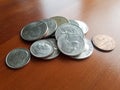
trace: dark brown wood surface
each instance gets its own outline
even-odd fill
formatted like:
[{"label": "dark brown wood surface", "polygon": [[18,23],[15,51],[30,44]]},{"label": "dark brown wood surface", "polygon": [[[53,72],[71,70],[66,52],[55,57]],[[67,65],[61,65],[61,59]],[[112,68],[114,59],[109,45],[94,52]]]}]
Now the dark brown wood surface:
[{"label": "dark brown wood surface", "polygon": [[[0,0],[0,90],[120,90],[120,0]],[[21,40],[19,34],[22,27],[29,23],[33,21],[39,20],[51,17],[56,15],[65,17],[69,19],[76,19],[81,20],[87,23],[89,27],[89,31],[87,34],[87,38],[91,39],[94,35],[99,34],[105,34],[110,36],[114,38],[116,42],[116,49],[109,53],[105,52],[101,52],[95,49],[91,57],[85,60],[77,61],[68,57],[64,55],[61,55],[55,59],[50,61],[44,61],[40,59],[32,58],[29,64],[23,68],[18,70],[13,70],[8,68],[5,64],[5,58],[8,52],[13,49],[19,47],[29,48],[31,44]]]}]

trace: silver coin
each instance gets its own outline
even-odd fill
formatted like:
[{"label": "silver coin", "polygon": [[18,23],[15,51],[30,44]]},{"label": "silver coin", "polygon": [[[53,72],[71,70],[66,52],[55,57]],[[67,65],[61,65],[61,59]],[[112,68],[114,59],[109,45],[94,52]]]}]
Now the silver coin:
[{"label": "silver coin", "polygon": [[36,57],[38,58],[42,58],[47,57],[53,53],[53,48],[50,42],[46,40],[40,40],[35,42],[31,45],[30,50],[31,54]]},{"label": "silver coin", "polygon": [[33,22],[27,25],[21,30],[21,34],[20,34],[22,38],[23,39],[28,41],[32,41],[40,39],[44,37],[47,32],[48,28],[46,24],[42,21],[35,21],[37,22]]},{"label": "silver coin", "polygon": [[60,51],[64,54],[70,56],[76,56],[80,54],[84,49],[84,45],[85,45],[83,38],[80,37],[82,36],[67,34],[69,35],[64,35],[66,34],[62,35],[58,38],[58,40],[57,44]]},{"label": "silver coin", "polygon": [[82,22],[84,21],[75,20],[75,23],[76,21],[79,25],[79,26],[82,30],[85,35],[87,33],[89,29],[86,23]]},{"label": "silver coin", "polygon": [[54,19],[48,18],[50,19],[43,19],[42,21],[47,24],[48,28],[48,31],[45,37],[47,37],[51,35],[56,31],[57,25],[56,21]]},{"label": "silver coin", "polygon": [[56,20],[57,24],[57,26],[61,26],[59,25],[70,22],[64,17],[60,16],[54,16],[56,17],[52,17],[50,18]]},{"label": "silver coin", "polygon": [[22,68],[23,67],[27,64],[29,63],[27,62],[29,62],[31,57],[30,54],[29,50],[22,48],[17,48],[15,49],[14,49],[8,53],[7,57],[6,55],[6,60],[5,61],[7,66],[14,69]]},{"label": "silver coin", "polygon": [[79,24],[74,20],[71,19],[70,18],[69,23],[73,24],[77,26],[79,26]]},{"label": "silver coin", "polygon": [[92,44],[90,40],[86,39],[85,40],[85,48],[83,52],[77,56],[75,56],[72,58],[79,59],[85,59],[91,56],[93,52],[93,48],[94,49]]},{"label": "silver coin", "polygon": [[48,60],[56,58],[60,53],[60,52],[57,45],[57,40],[53,38],[48,38],[50,39],[45,39],[47,40],[53,45],[53,49],[54,49],[53,53],[49,56],[45,58],[44,59]]},{"label": "silver coin", "polygon": [[61,35],[65,34],[78,35],[80,35],[83,39],[84,35],[83,32],[81,28],[75,25],[69,23],[63,24],[62,25],[58,27],[55,33],[55,36],[57,40]]}]

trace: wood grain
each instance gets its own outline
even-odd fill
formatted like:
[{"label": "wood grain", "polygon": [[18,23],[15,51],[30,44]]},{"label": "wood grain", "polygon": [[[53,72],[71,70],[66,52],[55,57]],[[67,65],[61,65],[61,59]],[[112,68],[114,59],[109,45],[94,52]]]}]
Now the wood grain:
[{"label": "wood grain", "polygon": [[[119,56],[120,48],[120,41],[119,43],[120,34],[119,36],[120,30],[120,0],[59,0],[61,1],[55,0],[0,0],[0,56],[0,90],[120,90],[120,54]],[[87,35],[88,38],[91,39],[91,37],[97,34],[105,34],[113,37],[116,42],[116,49],[109,53],[104,53],[99,51],[95,49],[93,54],[90,58],[81,61],[77,61],[66,56],[62,55],[53,60],[49,61],[44,61],[40,59],[32,58],[29,64],[25,67],[21,69],[17,70],[12,70],[5,66],[5,57],[9,51],[15,48],[20,47],[29,48],[31,44],[24,41],[20,38],[19,34],[22,27],[27,24],[33,21],[39,20],[44,18],[48,18],[55,15],[64,16],[70,19],[76,19],[84,21],[89,25],[89,31]]]}]

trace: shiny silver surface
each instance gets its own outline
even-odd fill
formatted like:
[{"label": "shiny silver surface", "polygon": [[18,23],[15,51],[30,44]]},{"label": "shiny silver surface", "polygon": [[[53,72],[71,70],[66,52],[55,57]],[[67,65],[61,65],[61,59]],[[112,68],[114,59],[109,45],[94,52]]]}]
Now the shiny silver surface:
[{"label": "shiny silver surface", "polygon": [[61,35],[58,39],[58,42],[57,43],[58,47],[63,54],[70,56],[74,56],[78,55],[84,50],[84,46],[85,44],[83,38],[80,37],[82,36],[74,35],[70,35],[72,34],[67,35],[63,34],[65,35]]},{"label": "shiny silver surface", "polygon": [[50,19],[45,19],[41,20],[45,23],[46,23],[47,27],[48,25],[48,30],[45,37],[47,37],[51,35],[56,31],[57,25],[56,21],[54,19],[48,18]]},{"label": "shiny silver surface", "polygon": [[52,38],[50,38],[45,40],[48,40],[52,45],[54,50],[52,54],[49,56],[45,58],[44,59],[48,60],[56,58],[60,53],[59,49],[58,48],[56,39]]},{"label": "shiny silver surface", "polygon": [[79,25],[79,26],[82,30],[85,35],[87,33],[89,29],[86,23],[82,21],[76,20],[75,20]]},{"label": "shiny silver surface", "polygon": [[40,40],[35,42],[31,45],[30,50],[31,54],[36,57],[38,58],[42,58],[47,57],[53,53],[53,48],[50,42],[46,40]]},{"label": "shiny silver surface", "polygon": [[85,47],[83,52],[77,56],[75,56],[72,58],[79,59],[85,59],[91,56],[93,52],[94,49],[92,44],[90,40],[86,39],[84,40],[85,42]]},{"label": "shiny silver surface", "polygon": [[77,26],[69,23],[65,23],[67,24],[62,24],[62,25],[58,27],[55,33],[55,36],[57,40],[61,35],[65,34],[78,35],[82,37],[83,39],[84,35],[84,34],[80,27]]}]

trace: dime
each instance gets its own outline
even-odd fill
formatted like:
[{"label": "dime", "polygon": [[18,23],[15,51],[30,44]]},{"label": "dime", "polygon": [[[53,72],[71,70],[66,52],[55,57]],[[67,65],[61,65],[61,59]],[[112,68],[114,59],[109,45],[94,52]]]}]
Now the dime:
[{"label": "dime", "polygon": [[48,60],[56,58],[60,53],[59,49],[58,48],[56,39],[52,38],[48,38],[50,39],[45,39],[47,40],[53,45],[53,49],[54,49],[53,53],[49,56],[45,58],[44,59]]},{"label": "dime", "polygon": [[93,46],[90,40],[86,39],[84,39],[85,43],[85,47],[83,52],[77,56],[75,56],[72,58],[79,59],[85,59],[91,56],[93,52]]},{"label": "dime", "polygon": [[50,18],[51,19],[43,19],[42,22],[43,20],[44,24],[45,22],[48,27],[48,31],[45,37],[47,37],[51,35],[56,31],[57,25],[56,21],[55,20]]},{"label": "dime", "polygon": [[29,50],[22,48],[17,48],[15,49],[14,49],[8,53],[8,55],[6,57],[6,61],[5,61],[7,66],[14,69],[22,68],[23,67],[27,64],[29,63],[27,62],[29,62],[31,57],[29,51]]},{"label": "dime", "polygon": [[81,28],[75,25],[69,23],[63,24],[62,25],[58,27],[55,33],[55,36],[57,40],[61,35],[65,34],[78,35],[82,37],[83,39],[84,35],[83,32]]},{"label": "dime", "polygon": [[64,54],[70,56],[76,56],[80,54],[84,49],[84,45],[85,45],[83,38],[80,37],[82,36],[67,34],[69,35],[64,35],[66,34],[62,35],[58,38],[58,40],[57,44],[60,51]]},{"label": "dime", "polygon": [[53,53],[53,48],[50,42],[46,40],[40,40],[35,42],[31,45],[30,50],[31,54],[36,57],[38,58],[42,58],[47,57]]},{"label": "dime", "polygon": [[42,21],[35,21],[37,22],[33,22],[29,24],[22,28],[24,29],[21,30],[21,34],[20,34],[22,38],[23,39],[28,41],[32,41],[40,39],[44,37],[48,29],[47,25]]},{"label": "dime", "polygon": [[98,35],[97,35],[92,38],[92,43],[93,41],[94,46],[101,50],[106,51],[110,51],[114,49],[115,47],[115,41],[113,40],[114,39],[109,36],[100,34]]},{"label": "dime", "polygon": [[69,22],[78,26],[79,26],[82,30],[85,35],[88,31],[89,30],[87,25],[82,21],[76,20],[69,20]]},{"label": "dime", "polygon": [[59,25],[70,22],[64,17],[60,16],[54,16],[56,17],[51,17],[51,19],[53,19],[57,22],[57,26],[61,26]]}]

